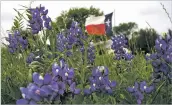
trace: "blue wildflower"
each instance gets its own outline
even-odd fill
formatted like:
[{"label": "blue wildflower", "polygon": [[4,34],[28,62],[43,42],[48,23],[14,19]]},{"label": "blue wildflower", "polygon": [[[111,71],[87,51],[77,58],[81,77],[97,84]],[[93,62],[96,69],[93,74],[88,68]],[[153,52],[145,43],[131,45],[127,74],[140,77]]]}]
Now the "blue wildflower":
[{"label": "blue wildflower", "polygon": [[[90,43],[90,44],[87,51],[88,53],[88,57],[87,55],[88,59],[88,63],[91,64],[94,62],[95,58],[95,49],[92,43]],[[81,50],[82,50],[82,49],[81,48]]]},{"label": "blue wildflower", "polygon": [[145,81],[142,81],[140,84],[140,89],[142,92],[151,93],[153,91],[154,87],[152,86],[148,87]]},{"label": "blue wildflower", "polygon": [[[33,82],[34,83],[30,83],[26,88],[22,87],[20,88],[23,98],[16,101],[17,104],[36,104],[39,102],[44,102],[44,98],[45,99],[51,103],[56,100],[60,100],[60,97],[63,97],[66,92],[67,94],[67,90],[70,90],[70,92],[71,92],[76,95],[80,93],[80,89],[76,88],[76,84],[74,81],[74,70],[73,68],[69,68],[68,66],[63,59],[60,59],[60,65],[59,65],[56,63],[55,62],[52,66],[52,74],[46,73],[43,78],[43,76],[36,72],[34,72],[32,76]],[[68,88],[69,86],[69,89]]]},{"label": "blue wildflower", "polygon": [[28,40],[24,37],[21,36],[19,31],[17,30],[15,30],[12,36],[12,34],[9,34],[9,38],[8,36],[7,40],[9,43],[8,47],[9,51],[9,52],[13,54],[14,53],[18,50],[21,50],[20,46],[23,48],[21,49],[26,49],[28,46]]},{"label": "blue wildflower", "polygon": [[35,55],[32,53],[30,53],[26,60],[26,62],[30,64],[30,63],[34,61]]},{"label": "blue wildflower", "polygon": [[93,92],[98,91],[105,92],[111,94],[112,94],[113,90],[113,88],[117,87],[116,86],[116,82],[114,81],[109,80],[108,75],[109,75],[108,68],[107,68],[103,66],[100,66],[96,67],[96,68],[92,70],[92,75],[89,79],[90,83],[90,88],[88,89],[84,89],[84,94],[87,95],[91,94]]},{"label": "blue wildflower", "polygon": [[[158,73],[158,75],[161,73],[166,76],[169,77],[168,75],[170,74],[172,68],[168,65],[172,64],[172,38],[168,33],[168,35],[164,37],[164,38],[160,36],[156,39],[155,44],[155,48],[156,52],[150,55],[150,60],[151,58],[153,69],[154,67],[154,72],[157,73]],[[157,77],[155,76],[154,77],[156,82]]]},{"label": "blue wildflower", "polygon": [[74,81],[70,86],[70,91],[75,94],[79,94],[81,91],[81,90],[76,88],[76,83]]},{"label": "blue wildflower", "polygon": [[143,81],[139,83],[137,82],[135,82],[134,86],[130,87],[129,86],[126,90],[130,93],[133,94],[131,95],[135,97],[138,104],[141,104],[143,99],[144,99],[144,94],[143,93],[149,94],[154,90],[154,86],[150,86],[148,87],[145,81]]},{"label": "blue wildflower", "polygon": [[48,17],[47,18],[48,10],[45,10],[45,7],[41,7],[41,4],[40,7],[37,7],[33,9],[34,8],[29,9],[32,17],[29,21],[30,24],[28,25],[30,26],[32,30],[32,34],[38,34],[40,30],[41,31],[44,27],[46,28],[50,30],[51,30],[51,25],[50,27],[51,19],[52,18]]},{"label": "blue wildflower", "polygon": [[130,51],[129,52],[127,48],[128,46],[128,42],[127,38],[124,38],[126,37],[122,35],[119,35],[111,37],[111,39],[113,42],[111,46],[112,49],[116,51],[114,51],[115,55],[115,59],[117,60],[124,59],[129,61],[134,58],[134,57]]}]

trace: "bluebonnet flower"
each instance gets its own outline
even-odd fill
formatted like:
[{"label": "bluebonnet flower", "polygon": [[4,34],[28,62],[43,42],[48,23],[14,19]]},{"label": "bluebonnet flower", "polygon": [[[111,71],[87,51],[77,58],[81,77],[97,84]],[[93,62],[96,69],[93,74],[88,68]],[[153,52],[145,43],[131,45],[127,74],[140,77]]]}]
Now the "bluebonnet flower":
[{"label": "bluebonnet flower", "polygon": [[138,91],[134,93],[135,98],[137,99],[137,103],[140,104],[141,104],[141,103],[144,98],[143,94],[139,91]]},{"label": "bluebonnet flower", "polygon": [[159,53],[163,53],[163,51],[165,51],[167,47],[167,42],[166,44],[165,40],[163,40],[160,38],[158,39],[156,39],[155,44],[156,51]]},{"label": "bluebonnet flower", "polygon": [[[64,95],[67,91],[68,90],[76,95],[80,93],[80,89],[77,89],[76,87],[76,83],[73,81],[74,77],[74,70],[73,68],[69,68],[68,66],[62,58],[60,61],[60,65],[59,65],[56,63],[55,62],[52,66],[52,74],[46,73],[43,78],[43,76],[36,72],[34,72],[32,76],[33,80],[33,83],[30,83],[26,88],[22,87],[20,88],[23,98],[16,101],[17,104],[35,104],[39,102],[44,102],[44,98],[45,99],[51,103],[52,102],[56,100],[60,100],[60,96],[64,96],[65,97]],[[66,88],[70,87],[69,88],[69,89]]]},{"label": "bluebonnet flower", "polygon": [[90,95],[91,93],[90,87],[88,90],[87,88],[83,90],[85,96],[86,95]]},{"label": "bluebonnet flower", "polygon": [[111,41],[112,39],[113,43],[111,47],[113,48],[111,49],[121,50],[119,49],[129,47],[127,45],[128,43],[126,38],[122,35],[118,35],[116,36],[112,36]]},{"label": "bluebonnet flower", "polygon": [[17,39],[10,34],[9,33],[9,38],[6,40],[9,42],[8,49],[9,47],[9,52],[12,53],[14,53],[18,48],[18,39]]},{"label": "bluebonnet flower", "polygon": [[70,30],[68,35],[67,36],[68,44],[71,45],[77,42],[77,33],[71,32],[73,30]]},{"label": "bluebonnet flower", "polygon": [[137,82],[135,82],[134,86],[130,87],[129,86],[126,90],[130,93],[133,94],[131,95],[135,97],[138,104],[141,104],[143,99],[144,99],[144,93],[149,94],[154,90],[154,86],[150,86],[148,87],[145,81],[143,81],[139,83]]},{"label": "bluebonnet flower", "polygon": [[58,82],[59,91],[57,92],[61,95],[63,95],[65,91],[66,87],[65,83],[63,82]]},{"label": "bluebonnet flower", "polygon": [[85,36],[82,32],[81,28],[79,26],[78,22],[73,21],[70,28],[64,31],[65,32],[59,32],[61,33],[57,35],[57,39],[56,44],[57,50],[60,52],[64,52],[65,50],[65,54],[68,56],[70,56],[74,53],[72,53],[72,48],[74,47],[78,49],[78,48],[82,48],[82,51],[84,51],[83,47],[84,48],[83,40],[85,40],[85,39],[84,35]]},{"label": "bluebonnet flower", "polygon": [[81,52],[84,53],[85,49],[83,45],[80,49]]},{"label": "bluebonnet flower", "polygon": [[69,28],[68,31],[67,35],[71,41],[75,44],[79,46],[83,46],[83,40],[86,40],[87,38],[87,37],[82,31],[81,27],[79,27],[79,23],[75,21],[74,20],[71,24],[70,30]]},{"label": "bluebonnet flower", "polygon": [[67,51],[66,54],[67,58],[68,57],[72,55],[72,51]]},{"label": "bluebonnet flower", "polygon": [[66,89],[66,85],[67,83],[70,87],[73,81],[74,75],[74,69],[72,68],[70,68],[66,65],[68,64],[65,64],[64,60],[60,60],[60,65],[59,65],[56,63],[55,62],[52,66],[52,72],[54,76],[53,77],[53,81],[58,82],[58,87],[56,86],[59,91],[57,92],[61,92],[58,94],[62,94],[60,95],[64,94],[64,93]]},{"label": "bluebonnet flower", "polygon": [[135,82],[134,86],[132,87],[128,87],[127,90],[128,92],[132,93],[137,91],[139,86],[138,82]]},{"label": "bluebonnet flower", "polygon": [[20,88],[23,98],[23,99],[16,100],[18,101],[15,103],[20,104],[32,104],[30,103],[36,104],[36,103],[41,101],[49,95],[52,94],[51,88],[46,84],[49,84],[51,80],[51,78],[50,74],[46,74],[44,77],[44,78],[39,74],[35,72],[34,74],[33,72],[33,82],[35,83],[30,83],[26,88],[22,87]]},{"label": "bluebonnet flower", "polygon": [[116,86],[116,82],[114,81],[110,81],[108,77],[109,73],[108,68],[107,68],[103,66],[100,66],[96,67],[96,68],[92,70],[92,75],[89,79],[90,83],[90,88],[88,89],[84,89],[84,94],[87,95],[91,94],[93,92],[98,91],[105,92],[111,94],[112,94],[114,86],[115,88]]},{"label": "bluebonnet flower", "polygon": [[9,43],[8,47],[9,51],[9,52],[13,54],[14,53],[18,50],[21,50],[20,46],[23,48],[21,49],[26,49],[28,46],[28,40],[24,37],[21,36],[19,31],[17,30],[15,30],[12,36],[12,34],[9,34],[9,38],[8,36],[7,40]]},{"label": "bluebonnet flower", "polygon": [[81,90],[76,88],[76,83],[74,81],[70,86],[70,91],[75,94],[79,94]]},{"label": "bluebonnet flower", "polygon": [[61,92],[59,94],[63,95],[66,89],[66,84],[68,84],[70,88],[70,90],[76,94],[79,94],[80,92],[81,91],[77,91],[79,90],[75,88],[76,85],[74,81],[73,83],[74,75],[74,70],[73,68],[69,68],[67,64],[64,63],[66,62],[62,59],[61,61],[60,59],[60,65],[59,65],[56,63],[55,62],[52,66],[52,72],[54,76],[53,75],[53,80],[54,82],[58,82],[58,87],[56,86],[59,91],[57,92]]},{"label": "bluebonnet flower", "polygon": [[26,49],[28,46],[28,41],[25,37],[21,37],[20,36],[19,41],[22,47],[22,49]]},{"label": "bluebonnet flower", "polygon": [[79,23],[75,21],[72,21],[71,26],[69,30],[69,32],[71,35],[80,36],[83,34],[82,31],[81,27],[79,27]]},{"label": "bluebonnet flower", "polygon": [[164,59],[167,63],[172,63],[172,57],[171,59],[172,55],[172,36],[167,35],[165,38],[163,38],[160,36],[157,40],[156,38],[155,44],[155,48],[157,52],[157,53],[159,56],[160,57]]},{"label": "bluebonnet flower", "polygon": [[118,35],[116,36],[112,36],[111,39],[113,42],[111,46],[112,49],[116,51],[114,51],[115,55],[115,59],[119,60],[124,58],[125,60],[129,60],[129,61],[134,58],[134,57],[131,52],[127,49],[128,47],[128,41],[126,37],[122,35]]},{"label": "bluebonnet flower", "polygon": [[88,63],[91,64],[94,62],[95,58],[95,49],[92,42],[91,42],[89,46],[87,51],[88,53],[87,58],[88,56]]},{"label": "bluebonnet flower", "polygon": [[66,87],[65,83],[61,81],[57,82],[53,81],[52,80],[51,85],[52,90],[60,95],[63,95],[65,91]]},{"label": "bluebonnet flower", "polygon": [[155,86],[152,86],[148,87],[146,83],[146,81],[142,81],[140,84],[140,90],[143,92],[147,93],[151,93],[153,91],[154,87]]},{"label": "bluebonnet flower", "polygon": [[59,52],[63,52],[64,51],[66,47],[66,43],[67,39],[66,39],[65,35],[64,35],[61,33],[57,35],[57,39],[56,44],[57,49]]},{"label": "bluebonnet flower", "polygon": [[50,27],[51,19],[50,17],[47,17],[48,12],[47,8],[45,11],[45,7],[41,7],[41,4],[40,7],[37,7],[33,9],[34,8],[29,9],[32,17],[29,21],[30,24],[28,25],[30,26],[32,30],[32,34],[38,34],[40,30],[41,31],[43,28],[44,27],[45,27],[50,30],[51,30],[51,25]]},{"label": "bluebonnet flower", "polygon": [[17,30],[15,30],[14,33],[14,38],[19,39],[21,35],[19,31]]},{"label": "bluebonnet flower", "polygon": [[125,53],[123,56],[124,56],[125,60],[128,60],[129,61],[133,59],[134,57],[134,55],[132,55],[131,51],[127,50],[129,49],[124,48],[123,49]]},{"label": "bluebonnet flower", "polygon": [[30,64],[30,63],[34,61],[35,55],[32,53],[30,53],[26,60],[26,62]]},{"label": "bluebonnet flower", "polygon": [[45,14],[43,19],[45,22],[44,23],[44,27],[45,27],[50,30],[53,28],[50,26],[51,18],[49,17],[45,17]]},{"label": "bluebonnet flower", "polygon": [[73,21],[69,30],[68,31],[67,37],[69,41],[68,42],[69,45],[78,46],[79,48],[79,45],[82,49],[84,46],[83,41],[87,39],[86,35],[84,35],[84,33],[82,31],[81,27],[79,27],[79,23],[75,21]]},{"label": "bluebonnet flower", "polygon": [[56,76],[61,77],[59,79],[63,80],[61,81],[66,81],[66,83],[69,79],[70,80],[74,78],[74,69],[72,68],[67,68],[69,67],[65,64],[63,63],[65,62],[61,61],[62,64],[61,65],[57,65],[55,62],[52,67],[52,72],[54,76]]},{"label": "bluebonnet flower", "polygon": [[156,40],[155,43],[155,48],[156,52],[150,55],[150,59],[152,63],[152,65],[154,69],[154,78],[155,82],[157,78],[158,80],[159,78],[160,77],[155,75],[160,75],[161,73],[167,77],[170,78],[169,75],[171,72],[172,68],[170,66],[172,63],[172,35],[171,37],[168,33],[168,35],[164,37],[159,36]]}]

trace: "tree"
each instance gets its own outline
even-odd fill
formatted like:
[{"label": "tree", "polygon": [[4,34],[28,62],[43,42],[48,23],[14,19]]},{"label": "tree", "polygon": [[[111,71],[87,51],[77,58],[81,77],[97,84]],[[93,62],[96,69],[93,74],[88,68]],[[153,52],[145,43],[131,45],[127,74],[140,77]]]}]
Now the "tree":
[{"label": "tree", "polygon": [[145,51],[145,53],[150,53],[154,47],[155,45],[155,41],[158,36],[157,37],[157,33],[154,29],[150,28],[151,29],[145,28],[147,29],[141,29],[138,31],[139,37],[137,37],[136,42],[136,49],[139,50]]},{"label": "tree", "polygon": [[130,22],[126,23],[120,23],[119,26],[117,26],[113,27],[113,29],[116,35],[117,34],[122,34],[128,37],[130,36],[128,35],[130,35],[135,32],[135,31],[138,27],[138,25],[134,22]]},{"label": "tree", "polygon": [[70,11],[62,11],[61,15],[57,17],[55,22],[52,23],[53,27],[59,32],[59,30],[69,28],[72,21],[73,20],[74,20],[80,23],[81,28],[82,27],[85,25],[85,21],[88,16],[91,15],[99,16],[103,15],[103,12],[100,12],[100,9],[96,8],[95,9],[92,5],[90,8],[72,8],[68,10]]}]

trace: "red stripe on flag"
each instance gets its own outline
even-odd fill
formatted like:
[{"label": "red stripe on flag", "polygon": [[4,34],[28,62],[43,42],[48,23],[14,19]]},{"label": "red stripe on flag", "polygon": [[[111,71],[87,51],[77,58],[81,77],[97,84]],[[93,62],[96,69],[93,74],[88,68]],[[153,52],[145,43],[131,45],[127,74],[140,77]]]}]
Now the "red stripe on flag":
[{"label": "red stripe on flag", "polygon": [[105,24],[97,24],[95,25],[88,25],[87,24],[86,29],[88,33],[88,34],[93,35],[105,35]]}]

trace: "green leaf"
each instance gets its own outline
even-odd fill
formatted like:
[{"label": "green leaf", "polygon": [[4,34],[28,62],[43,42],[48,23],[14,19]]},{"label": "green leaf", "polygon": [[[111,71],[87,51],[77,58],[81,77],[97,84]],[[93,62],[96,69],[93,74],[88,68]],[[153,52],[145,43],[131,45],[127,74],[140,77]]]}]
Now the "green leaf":
[{"label": "green leaf", "polygon": [[96,93],[92,93],[93,99],[94,102],[95,100],[95,103],[98,103],[99,101],[97,96]]},{"label": "green leaf", "polygon": [[29,20],[33,17],[29,14],[26,14]]},{"label": "green leaf", "polygon": [[164,84],[165,84],[166,80],[164,81],[163,81],[161,85],[157,88],[153,98],[152,98],[150,103],[152,104],[155,100],[159,93]]},{"label": "green leaf", "polygon": [[32,69],[29,69],[29,73],[28,78],[31,83],[32,80]]},{"label": "green leaf", "polygon": [[80,94],[79,95],[75,95],[73,101],[72,99],[72,104],[82,104],[84,100],[84,96]]},{"label": "green leaf", "polygon": [[28,7],[23,5],[18,4],[21,6],[25,8],[26,9],[28,9]]}]

